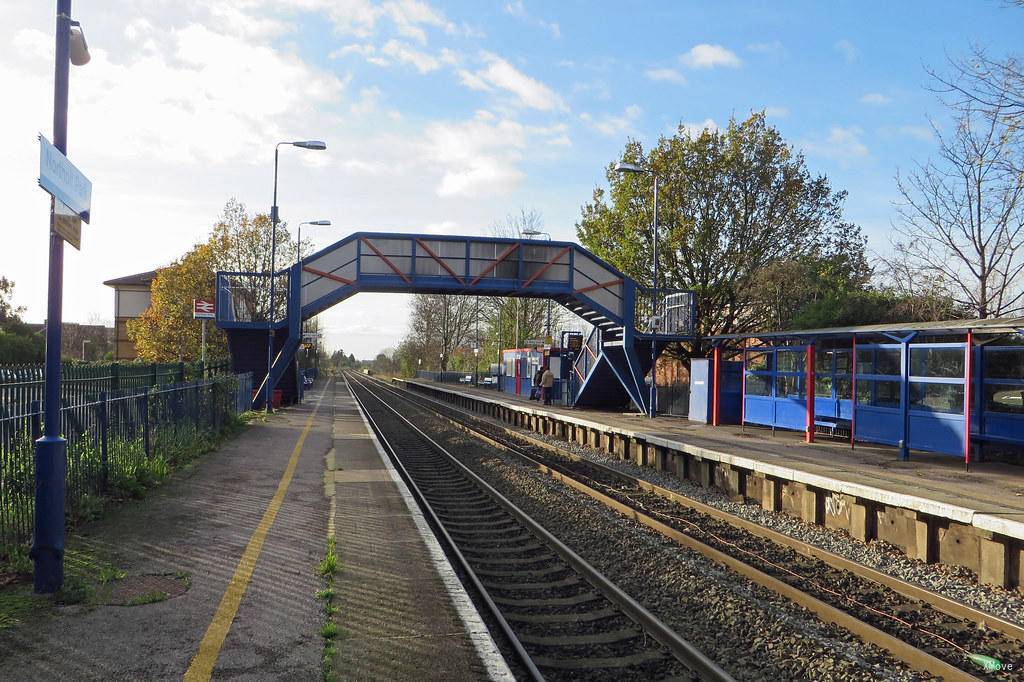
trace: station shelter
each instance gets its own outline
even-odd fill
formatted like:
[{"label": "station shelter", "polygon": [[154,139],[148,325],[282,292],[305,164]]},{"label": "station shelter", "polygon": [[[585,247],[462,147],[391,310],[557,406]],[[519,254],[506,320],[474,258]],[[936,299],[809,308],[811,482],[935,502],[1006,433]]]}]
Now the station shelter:
[{"label": "station shelter", "polygon": [[552,399],[566,404],[571,400],[568,392],[573,356],[568,349],[538,346],[528,348],[506,349],[501,352],[502,362],[499,367],[498,386],[500,391],[510,395],[526,397],[530,395],[533,385],[533,378],[539,366],[548,366],[554,376]]},{"label": "station shelter", "polygon": [[[712,374],[722,371],[727,356],[741,362],[740,423],[800,431],[810,443],[821,433],[860,442],[897,446],[902,460],[913,450],[960,456],[968,462],[987,445],[1015,449],[1024,446],[1024,317],[881,325],[717,336],[713,339]],[[728,404],[735,394],[712,390],[711,424],[727,423],[719,416],[737,406]]]}]

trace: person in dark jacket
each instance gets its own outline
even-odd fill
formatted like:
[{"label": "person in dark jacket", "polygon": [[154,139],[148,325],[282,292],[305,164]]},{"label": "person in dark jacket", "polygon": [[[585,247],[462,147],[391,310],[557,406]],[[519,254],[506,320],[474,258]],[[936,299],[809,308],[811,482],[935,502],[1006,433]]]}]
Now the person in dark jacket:
[{"label": "person in dark jacket", "polygon": [[542,366],[538,366],[532,378],[532,385],[529,400],[540,400],[541,396],[541,387],[544,368]]}]

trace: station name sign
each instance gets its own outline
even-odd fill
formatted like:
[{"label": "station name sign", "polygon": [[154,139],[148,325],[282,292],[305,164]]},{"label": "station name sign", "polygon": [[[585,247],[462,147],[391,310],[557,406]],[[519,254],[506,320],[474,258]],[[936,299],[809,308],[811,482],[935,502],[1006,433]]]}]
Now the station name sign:
[{"label": "station name sign", "polygon": [[40,161],[39,186],[65,205],[84,222],[90,223],[92,185],[91,181],[68,160],[66,156],[62,153],[43,136],[39,134],[40,148]]}]

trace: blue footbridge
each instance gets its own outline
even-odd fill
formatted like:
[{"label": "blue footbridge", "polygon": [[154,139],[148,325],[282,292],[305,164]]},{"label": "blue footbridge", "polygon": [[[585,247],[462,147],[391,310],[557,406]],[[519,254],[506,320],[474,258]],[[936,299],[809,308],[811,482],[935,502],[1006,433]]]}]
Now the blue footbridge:
[{"label": "blue footbridge", "polygon": [[[576,243],[519,239],[366,232],[357,232],[274,274],[276,291],[281,292],[271,311],[268,273],[218,272],[216,324],[226,332],[235,371],[251,371],[262,380],[253,405],[259,409],[265,396],[268,330],[273,329],[275,350],[269,381],[291,399],[297,392],[295,357],[302,340],[302,322],[360,292],[380,292],[538,298],[554,301],[594,326],[572,368],[577,384],[573,404],[592,407],[620,406],[630,402],[641,412],[647,413],[649,396],[645,378],[655,357],[669,344],[693,337],[696,307],[692,291],[659,288],[655,293]],[[651,317],[652,301],[657,300],[660,316]]]}]

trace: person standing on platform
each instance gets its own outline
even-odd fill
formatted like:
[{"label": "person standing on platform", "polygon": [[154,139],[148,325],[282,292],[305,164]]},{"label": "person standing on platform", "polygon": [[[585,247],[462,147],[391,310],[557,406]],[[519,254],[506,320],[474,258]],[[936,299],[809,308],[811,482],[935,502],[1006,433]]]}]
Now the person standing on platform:
[{"label": "person standing on platform", "polygon": [[531,392],[530,393],[529,400],[540,400],[541,394],[541,387],[543,372],[543,367],[539,365],[538,366],[532,378]]},{"label": "person standing on platform", "polygon": [[553,386],[554,378],[553,374],[547,366],[545,366],[541,377],[540,384],[542,388],[543,398],[544,405],[551,405],[551,395]]}]

